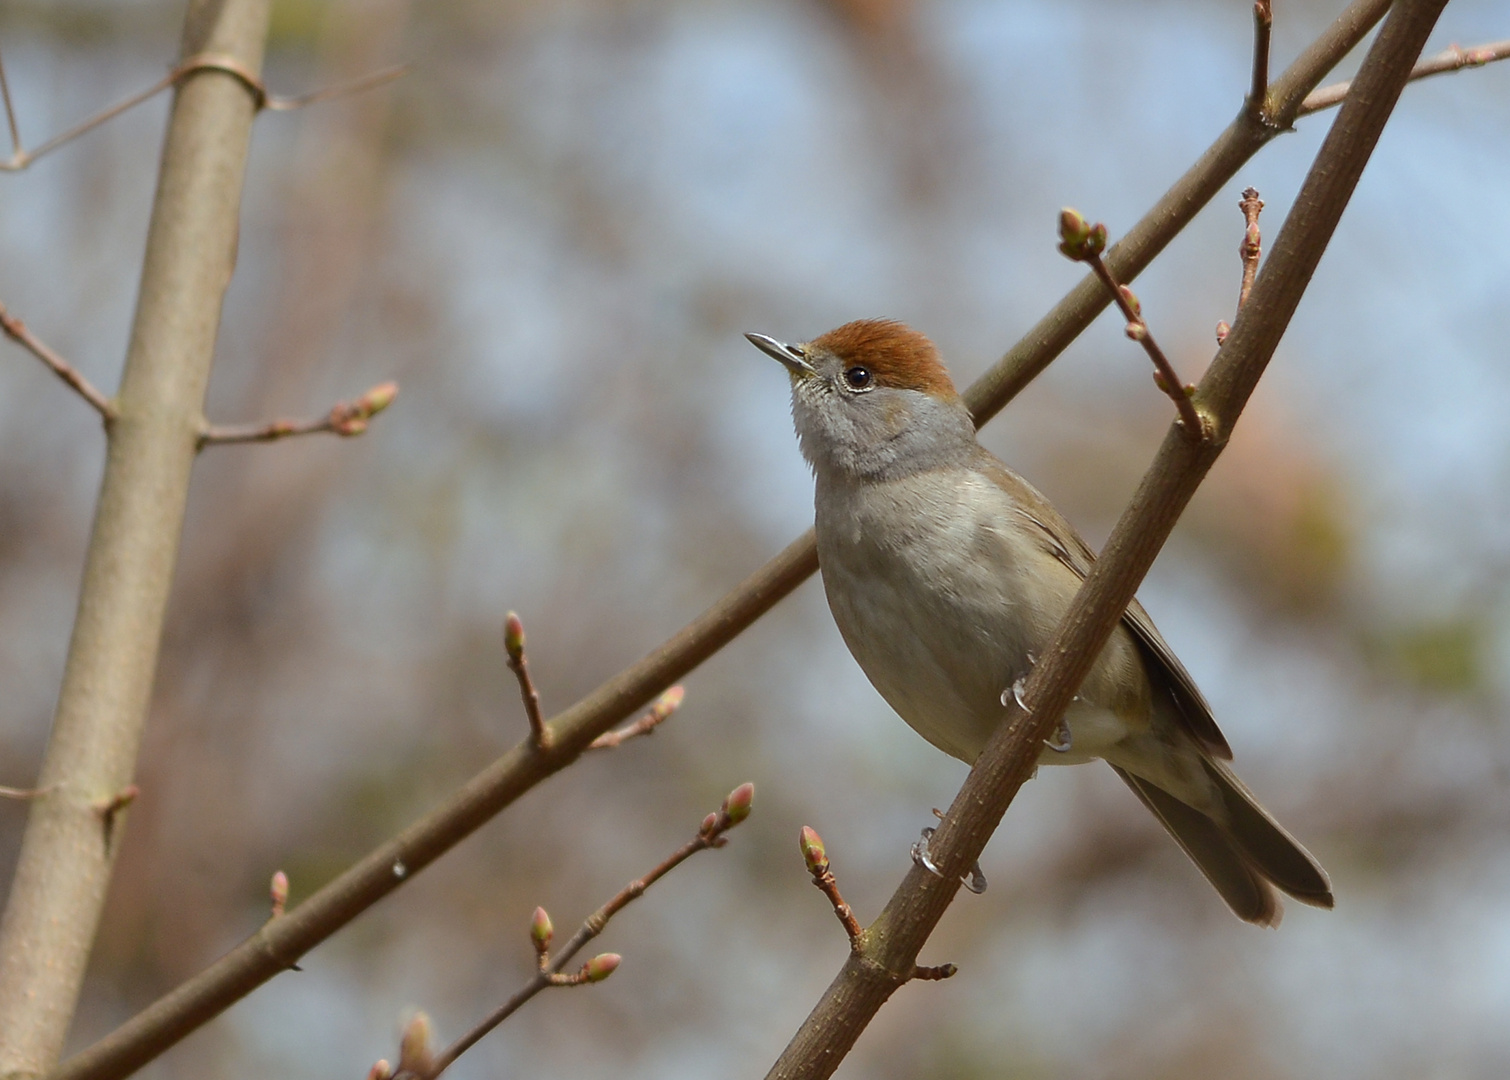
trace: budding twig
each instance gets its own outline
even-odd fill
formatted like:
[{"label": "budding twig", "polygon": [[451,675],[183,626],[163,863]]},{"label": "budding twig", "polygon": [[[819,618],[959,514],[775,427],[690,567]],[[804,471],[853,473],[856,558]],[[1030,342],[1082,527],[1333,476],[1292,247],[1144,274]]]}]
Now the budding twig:
[{"label": "budding twig", "polygon": [[1208,437],[1208,430],[1191,401],[1194,385],[1181,385],[1170,362],[1156,343],[1141,316],[1140,303],[1129,287],[1116,283],[1101,257],[1107,241],[1107,231],[1103,223],[1091,225],[1076,211],[1064,207],[1060,217],[1060,252],[1073,261],[1087,263],[1112,296],[1125,318],[1127,336],[1141,345],[1155,366],[1154,382],[1176,405],[1182,426],[1188,437],[1199,442]]},{"label": "budding twig", "polygon": [[187,58],[165,76],[147,88],[122,100],[29,151],[23,147],[13,106],[3,68],[0,63],[0,94],[3,98],[13,149],[11,158],[0,162],[0,171],[21,171],[43,156],[146,101],[192,74],[208,70],[226,72],[241,81],[252,94],[257,110],[287,111],[369,89],[400,78],[409,71],[407,64],[393,67],[343,83],[302,95],[283,97],[269,93],[260,78],[232,55],[216,53],[203,53]]},{"label": "budding twig", "polygon": [[398,384],[390,381],[375,386],[356,398],[339,402],[322,417],[300,421],[280,420],[257,424],[235,425],[205,425],[201,430],[198,442],[200,448],[210,445],[274,441],[294,436],[328,432],[344,437],[360,435],[367,429],[370,419],[391,405],[398,392]]},{"label": "budding twig", "polygon": [[600,735],[587,746],[588,751],[613,748],[630,739],[651,734],[680,707],[685,696],[685,689],[679,685],[668,689],[657,698],[644,715],[627,725]]},{"label": "budding twig", "polygon": [[848,904],[843,900],[826,854],[826,849],[820,835],[809,826],[802,826],[799,838],[799,845],[814,885],[826,896],[849,939],[852,951],[858,951],[863,943],[863,931]]},{"label": "budding twig", "polygon": [[[75,368],[31,332],[20,318],[11,315],[4,305],[0,303],[0,330],[39,359],[96,410],[107,424],[115,418],[115,409],[110,400],[91,383]],[[9,99],[6,93],[7,109]]]},{"label": "budding twig", "polygon": [[553,959],[548,951],[554,933],[550,918],[543,908],[537,908],[532,916],[529,934],[539,967],[538,973],[489,1016],[439,1054],[432,1054],[428,1049],[429,1028],[427,1018],[412,1039],[406,1028],[405,1046],[413,1045],[407,1055],[401,1054],[400,1067],[393,1080],[432,1080],[464,1053],[537,994],[550,986],[572,986],[601,981],[613,973],[622,961],[618,954],[606,953],[595,956],[573,973],[563,974],[563,970],[575,954],[603,931],[611,918],[661,878],[699,851],[722,847],[727,843],[726,832],[750,816],[755,785],[746,782],[732,791],[717,812],[707,815],[696,834],[643,877],[629,883],[586,919]]},{"label": "budding twig", "polygon": [[1255,121],[1266,124],[1270,123],[1267,106],[1270,49],[1273,18],[1271,0],[1255,0],[1253,9],[1254,23],[1254,38],[1252,84],[1247,104],[1248,115]]},{"label": "budding twig", "polygon": [[507,614],[504,629],[504,639],[508,666],[516,675],[533,742],[538,749],[544,750],[549,748],[551,742],[550,733],[541,711],[539,694],[531,678],[525,653],[525,635],[523,625],[517,613],[511,611]]},{"label": "budding twig", "polygon": [[[1419,60],[1412,68],[1408,81],[1413,81],[1470,67],[1476,67],[1510,58],[1510,39],[1465,48],[1454,45],[1432,56]],[[1297,118],[1338,105],[1346,96],[1352,84],[1348,81],[1318,88],[1305,97],[1296,114]]]}]

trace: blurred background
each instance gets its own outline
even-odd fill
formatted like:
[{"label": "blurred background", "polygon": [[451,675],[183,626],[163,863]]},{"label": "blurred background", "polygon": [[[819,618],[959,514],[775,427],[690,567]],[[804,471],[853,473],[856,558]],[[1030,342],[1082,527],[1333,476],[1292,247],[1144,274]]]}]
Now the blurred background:
[{"label": "blurred background", "polygon": [[[311,414],[390,376],[403,394],[364,438],[211,449],[200,459],[132,816],[72,1042],[90,1043],[257,927],[272,871],[289,872],[295,904],[519,739],[526,728],[499,640],[505,610],[521,612],[547,713],[563,708],[701,611],[810,523],[811,484],[791,436],[785,376],[740,331],[800,340],[858,316],[904,318],[936,339],[962,385],[984,370],[1080,277],[1055,250],[1055,213],[1069,203],[1121,235],[1235,114],[1250,78],[1248,0],[778,0],[279,0],[266,72],[272,89],[292,94],[405,60],[410,77],[362,96],[259,121],[208,412],[222,422]],[[1107,768],[1048,770],[1026,788],[985,855],[989,892],[960,898],[921,958],[962,972],[899,992],[841,1070],[841,1077],[1503,1077],[1510,1066],[1510,314],[1510,64],[1437,78],[1407,90],[1263,387],[1140,594],[1215,706],[1245,779],[1333,873],[1337,911],[1292,906],[1277,933],[1241,925]],[[626,959],[607,985],[545,994],[458,1063],[455,1076],[761,1077],[844,959],[848,945],[801,867],[798,826],[820,829],[849,903],[868,922],[908,868],[908,847],[965,775],[892,715],[845,652],[813,581],[688,679],[686,706],[655,736],[585,760],[531,794],[408,886],[145,1071],[147,1077],[361,1077],[419,1006],[449,1040],[502,1000],[532,969],[525,927],[537,902],[567,929],[687,837],[734,784],[756,782],[756,811],[724,851],[699,856],[617,918],[600,942]],[[63,662],[102,457],[98,421],[31,357],[5,344],[0,368],[0,784],[29,785],[41,759]],[[128,331],[168,100],[162,97],[19,174],[0,177],[0,299],[104,388],[115,387]],[[1171,418],[1141,355],[1105,316],[983,436],[1100,544]],[[176,55],[181,3],[8,0],[0,10],[0,48],[29,145],[158,78]],[[1330,120],[1324,113],[1265,149],[1136,286],[1155,331],[1187,379],[1199,376],[1238,291],[1241,188],[1259,187],[1271,240]],[[1429,49],[1510,35],[1503,3],[1453,0]],[[1276,72],[1343,6],[1277,4]],[[0,882],[13,866],[26,808],[0,802]]]}]

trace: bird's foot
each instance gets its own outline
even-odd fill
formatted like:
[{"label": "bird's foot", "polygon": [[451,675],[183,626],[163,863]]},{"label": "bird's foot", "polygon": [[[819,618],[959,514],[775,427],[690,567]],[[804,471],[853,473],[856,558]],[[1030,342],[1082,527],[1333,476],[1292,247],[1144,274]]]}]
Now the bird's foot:
[{"label": "bird's foot", "polygon": [[1051,750],[1060,753],[1068,753],[1072,748],[1072,739],[1068,719],[1062,716],[1052,738],[1044,740],[1044,745]]},{"label": "bird's foot", "polygon": [[[912,859],[929,872],[942,879],[943,875],[931,859],[928,848],[928,841],[936,831],[931,827],[925,827],[922,831],[922,836],[911,848]],[[987,889],[987,883],[978,862],[973,865],[969,874],[960,879],[962,885],[974,894],[981,894]]]}]

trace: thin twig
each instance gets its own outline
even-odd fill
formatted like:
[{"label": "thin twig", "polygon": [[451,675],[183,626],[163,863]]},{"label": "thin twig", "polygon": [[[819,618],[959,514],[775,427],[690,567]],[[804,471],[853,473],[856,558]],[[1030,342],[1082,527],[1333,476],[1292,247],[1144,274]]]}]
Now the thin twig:
[{"label": "thin twig", "polygon": [[110,400],[91,383],[75,368],[33,334],[21,319],[10,314],[4,305],[0,303],[0,330],[39,359],[98,412],[107,424],[115,418],[116,412]]},{"label": "thin twig", "polygon": [[1087,263],[1117,304],[1125,319],[1127,336],[1141,345],[1155,366],[1155,383],[1176,405],[1183,429],[1193,440],[1203,440],[1209,436],[1208,426],[1196,411],[1190,396],[1195,386],[1182,386],[1170,362],[1154,340],[1141,314],[1140,303],[1129,287],[1116,282],[1101,256],[1107,241],[1107,231],[1103,223],[1091,225],[1076,211],[1066,207],[1060,214],[1060,251],[1072,260]]},{"label": "thin twig", "polygon": [[21,788],[5,786],[0,786],[0,798],[24,801],[39,798],[53,790],[53,786],[34,788]]},{"label": "thin twig", "polygon": [[398,65],[343,83],[301,95],[284,97],[269,93],[260,78],[233,57],[223,53],[204,53],[187,58],[161,79],[44,142],[34,150],[28,151],[22,146],[8,88],[5,84],[3,66],[0,66],[0,89],[3,93],[13,144],[13,152],[9,160],[0,162],[0,171],[22,171],[40,158],[150,99],[196,72],[214,70],[233,75],[251,90],[257,108],[273,111],[291,111],[320,102],[366,90],[398,79],[410,71],[409,65]]},{"label": "thin twig", "polygon": [[537,749],[546,750],[551,746],[552,737],[541,711],[540,697],[529,672],[525,649],[525,635],[521,620],[514,611],[507,614],[504,629],[504,640],[508,666],[516,676],[529,727],[532,742]]},{"label": "thin twig", "polygon": [[614,748],[627,740],[651,734],[679,708],[685,696],[685,689],[679,685],[670,688],[657,698],[648,711],[634,722],[599,736],[588,745],[587,750],[598,750]]},{"label": "thin twig", "polygon": [[[592,739],[634,715],[662,691],[729,643],[817,571],[816,542],[811,528],[667,640],[550,721],[555,746],[542,754],[527,740],[488,765],[436,809],[376,847],[281,919],[272,921],[219,959],[59,1066],[49,1080],[110,1080],[135,1070],[204,1025],[352,921],[545,780],[570,764]],[[1391,0],[1354,0],[1269,87],[1275,127],[1256,125],[1243,114],[1228,127],[1106,255],[1114,271],[1127,281],[1136,277],[1232,179],[1240,168],[1292,121],[1302,99],[1387,13]],[[1087,275],[965,392],[964,399],[978,427],[997,414],[1080,335],[1109,303],[1101,286]],[[392,872],[396,862],[407,870],[401,877]]]},{"label": "thin twig", "polygon": [[[1478,67],[1510,58],[1510,39],[1465,48],[1454,45],[1417,63],[1411,71],[1410,82],[1470,67]],[[1341,104],[1352,84],[1349,80],[1314,90],[1306,96],[1297,112],[1297,118]]]},{"label": "thin twig", "polygon": [[1254,25],[1254,37],[1252,83],[1247,103],[1248,116],[1254,121],[1260,123],[1270,123],[1267,108],[1268,80],[1271,38],[1273,20],[1271,0],[1255,0],[1253,9]]},{"label": "thin twig", "polygon": [[707,815],[695,837],[676,850],[644,876],[629,883],[586,919],[552,960],[547,951],[551,935],[549,921],[542,909],[537,909],[532,935],[540,961],[540,970],[508,1000],[440,1054],[436,1055],[424,1080],[433,1080],[460,1056],[537,994],[551,985],[574,985],[597,980],[587,964],[576,975],[562,976],[562,970],[578,952],[602,932],[614,915],[645,892],[652,885],[693,855],[701,851],[724,846],[728,842],[725,833],[749,816],[754,792],[753,784],[745,783],[732,791],[718,812]]},{"label": "thin twig", "polygon": [[3,60],[0,60],[0,97],[3,97],[3,103],[13,148],[12,156],[13,158],[21,151],[21,143],[16,115],[4,70]]},{"label": "thin twig", "polygon": [[371,418],[388,407],[397,396],[398,385],[390,381],[375,386],[356,398],[339,402],[324,416],[300,421],[278,420],[257,424],[235,425],[205,425],[200,432],[198,446],[275,441],[295,436],[329,432],[346,438],[365,432]]}]

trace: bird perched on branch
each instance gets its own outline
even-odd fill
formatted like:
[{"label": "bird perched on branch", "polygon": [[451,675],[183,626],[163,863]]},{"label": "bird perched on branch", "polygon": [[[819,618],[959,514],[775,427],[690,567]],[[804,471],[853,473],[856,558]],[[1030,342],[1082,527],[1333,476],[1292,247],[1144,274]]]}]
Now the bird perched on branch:
[{"label": "bird perched on branch", "polygon": [[[846,324],[803,344],[786,344],[756,333],[746,337],[789,370],[795,425],[802,453],[814,471],[818,555],[827,601],[846,644],[876,689],[915,730],[941,750],[972,764],[1015,703],[1012,696],[1051,637],[1095,559],[1085,542],[1043,496],[978,443],[974,423],[929,339],[899,322],[866,319]],[[1104,759],[1167,829],[1240,919],[1275,926],[1282,912],[1275,888],[1309,905],[1333,907],[1329,878],[1313,857],[1267,813],[1227,765],[1232,753],[1206,702],[1141,605],[1134,601],[1104,648],[1039,761],[1048,765]]]}]

